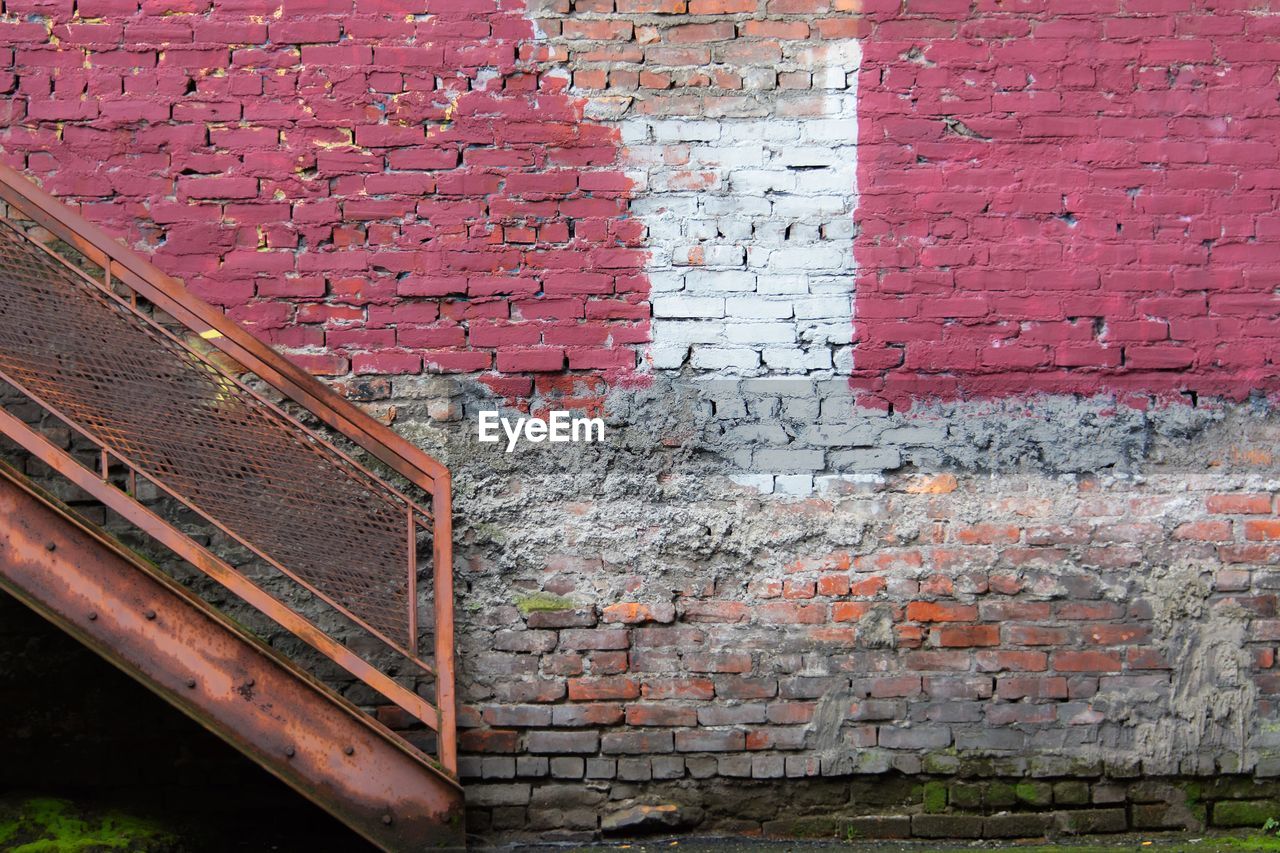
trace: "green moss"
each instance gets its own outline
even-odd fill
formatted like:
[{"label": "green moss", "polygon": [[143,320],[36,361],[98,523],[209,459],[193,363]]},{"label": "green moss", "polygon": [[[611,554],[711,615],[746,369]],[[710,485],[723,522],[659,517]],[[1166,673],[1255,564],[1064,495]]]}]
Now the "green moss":
[{"label": "green moss", "polygon": [[1203,797],[1203,791],[1200,783],[1193,782],[1183,785],[1186,806],[1191,815],[1202,824],[1208,823],[1208,806]]},{"label": "green moss", "polygon": [[1090,800],[1089,786],[1086,782],[1075,780],[1069,780],[1056,783],[1053,787],[1053,799],[1055,804],[1074,805],[1081,805],[1088,804]]},{"label": "green moss", "polygon": [[1018,798],[1014,787],[1007,782],[999,781],[993,781],[987,785],[984,798],[986,806],[999,807],[1008,807],[1016,804]]},{"label": "green moss", "polygon": [[983,786],[976,784],[957,783],[951,785],[948,794],[948,801],[953,807],[974,810],[980,808],[983,801]]},{"label": "green moss", "polygon": [[178,839],[155,823],[119,813],[85,813],[67,801],[44,798],[36,798],[0,805],[0,842],[9,853],[93,853],[115,850],[144,853],[174,849]]},{"label": "green moss", "polygon": [[1003,775],[993,759],[989,756],[971,755],[961,755],[955,770],[957,774],[967,777],[990,777]]},{"label": "green moss", "polygon": [[926,755],[923,760],[922,768],[925,773],[940,774],[952,774],[959,768],[959,759],[950,751],[938,751]]},{"label": "green moss", "polygon": [[1227,847],[1233,850],[1252,851],[1259,853],[1265,853],[1265,851],[1280,851],[1280,839],[1272,836],[1259,835],[1247,838],[1231,838],[1225,839]]},{"label": "green moss", "polygon": [[1271,800],[1224,800],[1213,803],[1212,821],[1215,826],[1228,827],[1260,827],[1270,818],[1280,815],[1280,805]]},{"label": "green moss", "polygon": [[945,812],[947,805],[947,786],[941,782],[932,781],[926,783],[923,788],[923,806],[926,813],[935,814]]},{"label": "green moss", "polygon": [[515,600],[516,605],[522,615],[527,616],[535,612],[550,612],[572,610],[577,606],[571,599],[545,592],[536,592],[527,595],[517,596]]},{"label": "green moss", "polygon": [[1052,800],[1052,788],[1048,783],[1028,782],[1019,782],[1014,787],[1014,792],[1018,801],[1031,805],[1049,805]]}]

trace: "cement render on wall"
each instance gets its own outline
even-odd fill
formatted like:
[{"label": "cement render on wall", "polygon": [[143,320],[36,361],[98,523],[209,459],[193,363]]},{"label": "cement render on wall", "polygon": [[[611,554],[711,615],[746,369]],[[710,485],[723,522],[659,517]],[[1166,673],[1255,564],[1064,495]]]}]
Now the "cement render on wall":
[{"label": "cement render on wall", "polygon": [[[457,471],[459,624],[469,794],[487,831],[593,831],[600,819],[637,803],[695,802],[714,785],[897,772],[966,778],[1095,779],[1280,772],[1272,676],[1280,552],[1271,544],[1277,422],[1266,406],[1156,406],[1145,412],[1106,400],[947,405],[915,413],[873,416],[902,463],[820,483],[817,495],[766,494],[735,484],[711,401],[692,385],[666,384],[611,396],[605,445],[525,445],[511,455],[471,439],[472,412],[495,404],[447,381],[406,379],[391,385],[399,427]],[[449,401],[459,420],[443,423],[422,417],[426,399]],[[522,613],[519,607],[544,596],[560,611]]]}]

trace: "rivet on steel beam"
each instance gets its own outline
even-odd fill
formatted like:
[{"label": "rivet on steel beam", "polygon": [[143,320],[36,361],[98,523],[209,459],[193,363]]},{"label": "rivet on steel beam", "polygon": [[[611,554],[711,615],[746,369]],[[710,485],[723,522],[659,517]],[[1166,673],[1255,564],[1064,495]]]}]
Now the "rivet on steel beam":
[{"label": "rivet on steel beam", "polygon": [[384,825],[391,825],[393,822],[393,817],[389,814],[384,814],[382,817],[382,821]]},{"label": "rivet on steel beam", "polygon": [[191,678],[186,681],[186,686],[193,689],[197,686],[197,682],[195,678]]},{"label": "rivet on steel beam", "polygon": [[353,755],[355,751],[353,746],[348,746],[344,748],[345,755],[349,756]]},{"label": "rivet on steel beam", "polygon": [[90,612],[88,615],[88,619],[91,621],[96,621],[99,615],[95,612]]},{"label": "rivet on steel beam", "polygon": [[152,610],[147,610],[144,615],[148,621],[154,621],[157,617],[156,611]]},{"label": "rivet on steel beam", "polygon": [[290,746],[285,749],[286,756],[291,758],[295,756],[296,752],[295,747]]},{"label": "rivet on steel beam", "polygon": [[47,551],[52,552],[56,550],[57,546],[58,545],[54,542],[51,541],[46,543],[45,548]]}]

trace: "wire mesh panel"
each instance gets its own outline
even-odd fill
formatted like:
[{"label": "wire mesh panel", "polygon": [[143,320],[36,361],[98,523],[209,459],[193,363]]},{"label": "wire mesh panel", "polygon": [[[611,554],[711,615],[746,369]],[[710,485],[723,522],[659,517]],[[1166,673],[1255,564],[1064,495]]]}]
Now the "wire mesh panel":
[{"label": "wire mesh panel", "polygon": [[193,344],[173,336],[126,303],[64,266],[6,221],[0,224],[0,373],[196,511],[391,642],[416,654],[410,562],[410,506],[390,488],[205,359]]}]

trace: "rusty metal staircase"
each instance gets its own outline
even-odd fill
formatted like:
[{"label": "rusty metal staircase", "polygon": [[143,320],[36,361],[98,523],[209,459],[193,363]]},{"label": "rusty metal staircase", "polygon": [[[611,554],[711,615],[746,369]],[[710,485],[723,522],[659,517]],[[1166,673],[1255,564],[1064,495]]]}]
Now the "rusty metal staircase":
[{"label": "rusty metal staircase", "polygon": [[[0,401],[0,434],[69,492],[80,495],[191,573],[211,580],[304,644],[311,656],[341,670],[433,731],[436,757],[429,757],[242,627],[241,612],[221,613],[183,583],[88,522],[11,468],[0,468],[0,585],[386,851],[403,851],[463,845],[455,734],[450,478],[444,466],[347,402],[151,265],[16,173],[0,165]],[[235,561],[211,542],[228,542],[249,558]],[[199,520],[213,535],[198,536],[184,519]],[[430,634],[432,654],[422,654],[420,638]]]}]

